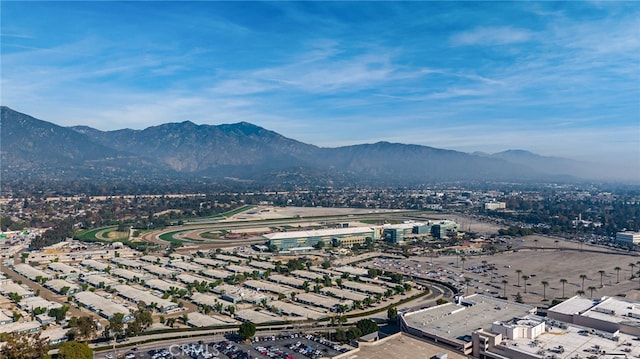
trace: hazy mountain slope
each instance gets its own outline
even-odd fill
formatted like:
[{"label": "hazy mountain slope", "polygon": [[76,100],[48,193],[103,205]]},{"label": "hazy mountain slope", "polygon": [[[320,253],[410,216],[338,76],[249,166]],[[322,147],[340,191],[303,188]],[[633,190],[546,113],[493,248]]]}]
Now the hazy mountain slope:
[{"label": "hazy mountain slope", "polygon": [[284,166],[304,165],[318,148],[282,136],[272,131],[244,122],[235,124],[215,126],[207,125],[198,125],[187,121],[180,123],[170,123],[152,127],[142,130],[121,130],[104,132],[84,127],[73,127],[78,131],[82,132],[101,144],[147,157],[153,157],[176,171],[187,172],[208,172],[222,166],[255,166],[267,168],[278,168]]},{"label": "hazy mountain slope", "polygon": [[105,178],[126,176],[143,171],[147,174],[153,174],[158,172],[157,167],[153,161],[128,154],[98,143],[82,133],[44,121],[32,117],[15,111],[3,106],[0,110],[0,157],[3,175],[14,176],[25,176],[37,178],[45,178],[53,180],[64,178],[99,177]]},{"label": "hazy mountain slope", "polygon": [[111,148],[95,143],[84,135],[60,126],[47,122],[39,120],[27,115],[13,111],[3,105],[0,109],[0,132],[2,143],[2,155],[3,165],[24,165],[31,162],[64,165],[79,164],[91,160],[97,160],[117,156],[118,152]]},{"label": "hazy mountain slope", "polygon": [[225,125],[197,125],[191,122],[169,123],[138,130],[101,131],[85,126],[64,128],[3,107],[0,128],[2,135],[1,157],[3,174],[9,171],[16,175],[37,173],[40,178],[72,177],[95,178],[99,179],[132,176],[140,180],[156,180],[170,175],[174,178],[209,179],[231,178],[242,183],[252,182],[274,185],[285,183],[289,185],[360,185],[364,184],[403,185],[442,181],[470,181],[497,180],[522,181],[553,180],[567,167],[566,163],[532,154],[511,151],[494,155],[478,155],[424,146],[382,142],[333,148],[321,148],[291,139],[269,130],[244,122]]},{"label": "hazy mountain slope", "polygon": [[583,175],[587,172],[590,165],[586,163],[581,162],[564,158],[556,157],[542,156],[528,151],[520,150],[508,150],[487,156],[491,158],[501,159],[512,163],[521,165],[543,174],[564,175],[571,175],[578,176]]},{"label": "hazy mountain slope", "polygon": [[440,149],[424,146],[383,142],[350,146],[324,150],[323,158],[332,162],[326,165],[332,165],[339,169],[368,176],[387,178],[397,180],[425,181],[442,180],[479,180],[515,178],[530,178],[537,177],[535,173],[519,165],[507,163],[503,160],[479,157],[456,151]]}]

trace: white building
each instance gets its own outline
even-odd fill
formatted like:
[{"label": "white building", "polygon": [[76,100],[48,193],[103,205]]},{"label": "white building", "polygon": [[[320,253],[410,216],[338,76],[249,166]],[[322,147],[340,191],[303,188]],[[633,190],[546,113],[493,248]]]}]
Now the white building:
[{"label": "white building", "polygon": [[178,309],[178,304],[172,302],[168,300],[163,299],[152,294],[147,291],[138,289],[127,285],[119,285],[114,287],[120,296],[135,303],[144,302],[148,308],[151,304],[155,304],[156,308],[165,313]]},{"label": "white building", "polygon": [[493,211],[501,209],[506,209],[506,203],[504,202],[487,202],[489,203],[484,203],[484,206],[485,210]]},{"label": "white building", "polygon": [[122,313],[124,316],[123,320],[126,322],[133,320],[133,316],[131,314],[129,309],[123,305],[115,302],[111,299],[106,298],[92,292],[84,291],[85,292],[80,292],[74,295],[75,300],[85,307],[97,313],[101,316],[109,320],[117,313]]},{"label": "white building", "polygon": [[61,279],[52,279],[45,282],[44,286],[58,294],[66,295],[75,293],[80,291],[80,287],[79,287],[74,283]]},{"label": "white building", "polygon": [[622,244],[640,244],[640,232],[634,232],[629,231],[625,232],[618,232],[616,235],[616,241]]}]

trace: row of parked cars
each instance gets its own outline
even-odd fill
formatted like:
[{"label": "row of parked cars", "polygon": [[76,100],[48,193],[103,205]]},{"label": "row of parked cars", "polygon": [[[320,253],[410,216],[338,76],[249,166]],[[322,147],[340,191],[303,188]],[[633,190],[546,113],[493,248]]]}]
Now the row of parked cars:
[{"label": "row of parked cars", "polygon": [[305,338],[329,347],[341,353],[346,353],[349,349],[343,347],[325,339],[311,334],[308,334],[304,336]]},{"label": "row of parked cars", "polygon": [[273,359],[294,359],[294,356],[291,354],[282,350],[278,347],[269,345],[270,346],[263,347],[265,346],[255,346],[254,349],[261,354]]},{"label": "row of parked cars", "polygon": [[[299,341],[298,342],[290,344],[286,347],[308,357],[313,359],[318,358],[323,356],[323,352],[321,350],[317,349],[310,345],[306,345]],[[325,347],[324,351],[326,352],[327,350]]]},{"label": "row of parked cars", "polygon": [[158,350],[153,350],[149,351],[149,355],[150,354],[152,359],[172,359],[173,355],[166,349],[156,349]]},{"label": "row of parked cars", "polygon": [[227,341],[221,341],[213,344],[214,348],[231,359],[253,359],[249,353],[245,352],[239,348],[231,342]]}]

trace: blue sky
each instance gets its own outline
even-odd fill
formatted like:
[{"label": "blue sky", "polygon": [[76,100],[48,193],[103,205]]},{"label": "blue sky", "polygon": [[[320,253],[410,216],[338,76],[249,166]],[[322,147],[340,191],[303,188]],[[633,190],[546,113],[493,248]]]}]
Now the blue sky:
[{"label": "blue sky", "polygon": [[640,3],[634,2],[116,2],[1,2],[1,103],[38,118],[66,126],[85,124],[102,130],[126,128],[140,129],[163,123],[190,120],[199,124],[217,124],[247,121],[304,142],[327,147],[382,141],[409,143],[456,150],[494,152],[517,148],[548,155],[621,164],[640,172]]}]

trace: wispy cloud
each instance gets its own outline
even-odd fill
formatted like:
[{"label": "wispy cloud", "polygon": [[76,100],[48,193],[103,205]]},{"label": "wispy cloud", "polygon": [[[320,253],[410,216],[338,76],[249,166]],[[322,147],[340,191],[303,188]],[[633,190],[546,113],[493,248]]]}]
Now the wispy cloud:
[{"label": "wispy cloud", "polygon": [[529,40],[533,37],[533,33],[529,30],[516,28],[508,26],[509,27],[478,27],[471,30],[458,33],[452,36],[450,40],[451,44],[455,46],[482,45],[506,45],[525,42]]},{"label": "wispy cloud", "polygon": [[[64,12],[45,2],[33,4],[27,13],[16,1],[3,4],[1,103],[49,121],[66,125],[85,124],[101,129],[140,128],[161,123],[186,120],[212,124],[248,121],[310,143],[327,146],[385,140],[463,150],[495,152],[507,148],[522,148],[550,155],[594,153],[596,148],[618,153],[638,153],[640,112],[636,99],[640,98],[638,58],[640,51],[640,10],[626,3],[562,3],[554,7],[544,3],[478,3],[473,6],[451,6],[439,2],[271,3],[161,2],[159,7],[148,7],[144,2],[116,3],[66,3]],[[48,20],[54,10],[67,19],[54,28],[34,19]],[[147,11],[145,19],[122,15]]]}]

